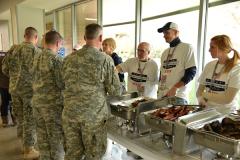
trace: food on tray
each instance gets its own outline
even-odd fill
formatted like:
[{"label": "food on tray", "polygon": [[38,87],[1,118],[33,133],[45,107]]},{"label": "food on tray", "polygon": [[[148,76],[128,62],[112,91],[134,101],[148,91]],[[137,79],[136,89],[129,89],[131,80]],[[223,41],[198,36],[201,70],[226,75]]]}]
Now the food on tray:
[{"label": "food on tray", "polygon": [[143,98],[142,99],[134,101],[132,104],[133,107],[137,107],[137,106],[139,103],[147,101],[147,99]]},{"label": "food on tray", "polygon": [[184,116],[182,115],[187,115],[189,112],[194,110],[194,107],[188,106],[173,106],[169,108],[161,108],[157,110],[152,113],[151,114],[156,117],[159,117],[165,120],[168,120],[173,121],[177,119],[179,117]]},{"label": "food on tray", "polygon": [[223,122],[219,122],[218,120],[205,125],[204,126],[204,127],[199,130],[201,130],[208,131],[220,134],[227,137],[235,139],[240,139],[240,121],[235,121],[230,118],[226,117],[221,121]]}]

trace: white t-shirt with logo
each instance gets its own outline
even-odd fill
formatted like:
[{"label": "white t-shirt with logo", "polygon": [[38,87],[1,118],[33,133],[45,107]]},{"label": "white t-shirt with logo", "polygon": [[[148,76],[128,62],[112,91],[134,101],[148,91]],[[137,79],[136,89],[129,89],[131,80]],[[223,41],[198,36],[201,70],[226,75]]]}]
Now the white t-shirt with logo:
[{"label": "white t-shirt with logo", "polygon": [[[173,47],[166,49],[163,53],[161,57],[161,69],[160,67],[161,74],[158,91],[158,98],[160,98],[166,95],[169,90],[178,82],[181,80],[184,75],[185,71],[185,69],[196,66],[196,64],[194,56],[194,51],[191,45],[186,43],[181,42],[175,47]],[[186,100],[188,99],[187,96],[188,84],[176,90],[176,96],[182,98]],[[171,58],[168,58],[168,55],[172,55],[173,56],[169,56]]]},{"label": "white t-shirt with logo", "polygon": [[[240,89],[240,64],[238,64],[231,69],[228,73],[223,73],[217,78],[212,80],[214,69],[218,61],[219,60],[215,60],[210,62],[205,66],[205,67],[200,77],[199,78],[199,82],[200,84],[205,86],[207,91],[211,90],[210,91],[216,94],[224,94],[228,87],[239,89]],[[237,100],[237,96],[235,96],[232,102],[228,104],[223,105],[216,102],[210,101],[206,102],[209,107],[230,107],[231,109],[232,110],[237,109],[239,108]],[[222,69],[223,70],[224,65],[222,64],[218,64],[216,69],[215,73],[219,73]]]},{"label": "white t-shirt with logo", "polygon": [[[128,92],[137,92],[137,85],[140,84],[143,86],[144,86],[144,91],[143,96],[153,98],[157,98],[157,91],[158,87],[157,87],[159,76],[159,72],[157,64],[154,60],[150,59],[148,61],[144,62],[139,61],[139,60],[136,56],[135,58],[131,58],[120,64],[121,69],[122,67],[123,72],[127,72],[128,74]],[[139,71],[139,67],[140,65],[140,69],[141,71]]]}]

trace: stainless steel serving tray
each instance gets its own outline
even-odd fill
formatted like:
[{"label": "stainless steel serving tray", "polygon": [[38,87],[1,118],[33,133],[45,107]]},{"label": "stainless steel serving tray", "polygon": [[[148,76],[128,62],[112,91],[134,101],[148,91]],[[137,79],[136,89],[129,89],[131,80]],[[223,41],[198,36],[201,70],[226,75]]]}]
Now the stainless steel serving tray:
[{"label": "stainless steel serving tray", "polygon": [[[174,121],[166,120],[162,118],[152,115],[152,113],[158,110],[159,109],[154,109],[156,110],[147,111],[149,112],[144,112],[145,120],[146,124],[153,130],[151,131],[157,132],[161,132],[168,135],[174,135],[174,125],[177,121],[179,119],[177,119]],[[190,113],[189,114],[193,113],[194,112],[196,112],[202,109],[200,107],[199,105],[174,105],[177,106],[188,106],[195,107],[194,111]],[[162,108],[169,108],[173,106],[171,105],[169,105],[164,107]],[[185,114],[184,116],[186,116]],[[181,118],[180,116],[179,118]]]},{"label": "stainless steel serving tray", "polygon": [[132,92],[128,93],[123,94],[125,95],[117,96],[109,96],[108,95],[107,100],[109,104],[116,102],[122,101],[125,100],[129,100],[130,99],[139,97],[138,93],[136,92]]},{"label": "stainless steel serving tray", "polygon": [[[112,103],[110,103],[111,113],[112,114],[116,116],[120,117],[126,120],[135,120],[140,113],[145,111],[150,110],[152,109],[152,105],[148,105],[151,104],[153,100],[145,97],[136,97],[138,98],[133,98],[128,100],[124,100]],[[144,102],[140,102],[136,107],[132,106],[132,104],[134,101],[144,99],[148,100]]]},{"label": "stainless steel serving tray", "polygon": [[204,109],[201,111],[190,114],[185,115],[181,117],[179,117],[177,121],[183,125],[188,126],[196,125],[201,124],[205,122],[207,122],[213,119],[214,119],[218,118],[222,116],[222,114],[217,111],[215,110],[217,109],[211,108],[207,108],[209,109]]},{"label": "stainless steel serving tray", "polygon": [[213,108],[205,108],[204,110],[183,116],[178,118],[177,123],[176,121],[174,125],[174,129],[175,135],[174,133],[173,150],[174,152],[181,155],[189,154],[190,153],[201,149],[200,145],[196,144],[192,135],[193,131],[187,127],[194,125],[199,124],[206,122],[212,119],[215,119],[221,116],[221,113],[220,113]]},{"label": "stainless steel serving tray", "polygon": [[[157,100],[151,99],[144,97],[138,97],[136,98],[132,98],[127,100],[123,100],[117,101],[110,103],[111,113],[112,114],[116,116],[120,117],[126,120],[136,120],[136,119],[140,113],[148,111],[161,107],[168,105],[169,103],[170,98],[162,98]],[[147,101],[143,102],[141,102],[135,107],[132,106],[132,102],[142,99],[143,98],[147,99]]]},{"label": "stainless steel serving tray", "polygon": [[111,112],[112,108],[111,110],[111,104],[118,103],[116,102],[127,100],[134,98],[140,97],[139,96],[137,92],[131,92],[129,93],[125,93],[124,95],[118,96],[108,96],[107,99],[108,108],[108,112],[111,116],[112,113]]},{"label": "stainless steel serving tray", "polygon": [[217,120],[221,121],[225,116],[222,116],[222,117],[214,119],[210,121],[206,122],[196,125],[189,127],[193,132],[193,136],[195,143],[196,143],[203,146],[207,148],[209,148],[221,153],[226,154],[231,156],[240,158],[240,140],[232,139],[216,133],[208,131],[200,130],[199,129],[203,127],[205,125]]}]

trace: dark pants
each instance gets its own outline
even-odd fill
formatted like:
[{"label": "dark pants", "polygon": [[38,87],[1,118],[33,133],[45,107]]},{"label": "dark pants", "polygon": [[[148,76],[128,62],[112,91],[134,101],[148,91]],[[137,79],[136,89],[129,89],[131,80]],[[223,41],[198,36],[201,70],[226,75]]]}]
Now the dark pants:
[{"label": "dark pants", "polygon": [[1,102],[1,114],[2,118],[4,116],[8,116],[9,104],[10,100],[11,102],[11,97],[7,88],[0,88],[1,100],[2,104]]}]

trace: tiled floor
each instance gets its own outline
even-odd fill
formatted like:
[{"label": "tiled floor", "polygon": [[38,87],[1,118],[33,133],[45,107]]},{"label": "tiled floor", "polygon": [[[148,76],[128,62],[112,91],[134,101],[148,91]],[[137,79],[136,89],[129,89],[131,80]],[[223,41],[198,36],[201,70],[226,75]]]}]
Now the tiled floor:
[{"label": "tiled floor", "polygon": [[[17,139],[16,132],[16,127],[14,127],[2,128],[1,124],[2,124],[0,120],[0,160],[23,160],[23,156],[21,152],[21,143],[19,139]],[[103,158],[102,160],[135,160],[135,155],[131,152],[127,152],[127,149],[117,144],[113,144],[112,141],[108,140],[108,146],[106,154]]]}]

